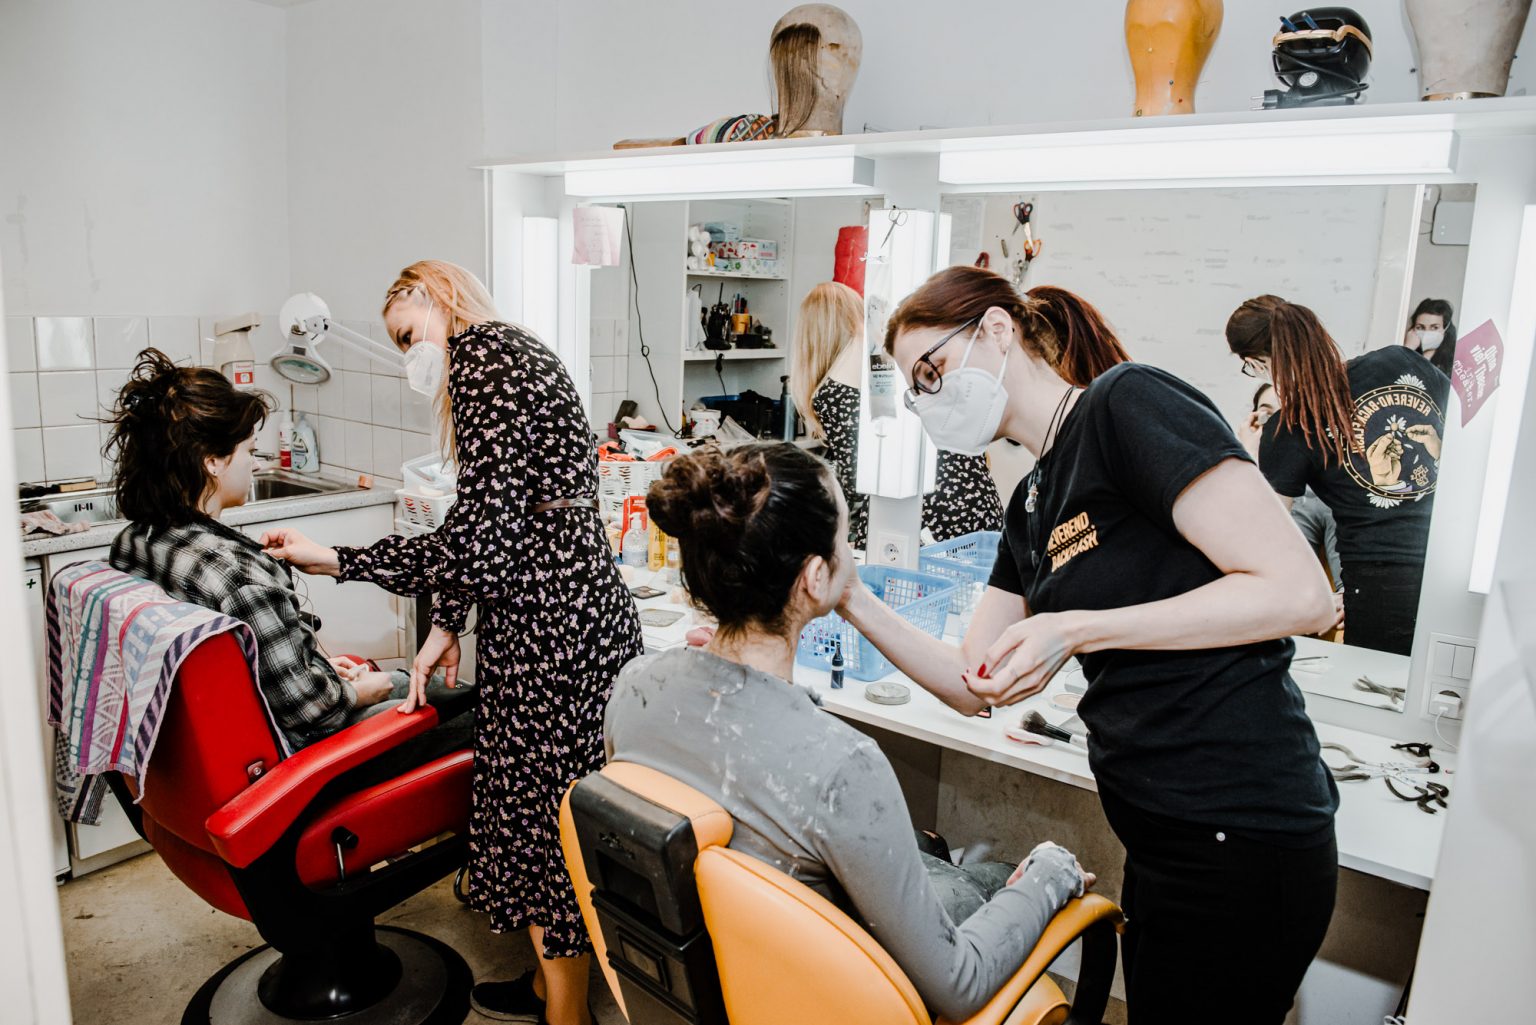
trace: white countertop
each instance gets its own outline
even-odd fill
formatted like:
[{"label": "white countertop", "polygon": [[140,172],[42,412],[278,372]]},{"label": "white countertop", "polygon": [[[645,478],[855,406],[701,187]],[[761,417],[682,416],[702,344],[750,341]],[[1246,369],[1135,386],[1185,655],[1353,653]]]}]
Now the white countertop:
[{"label": "white countertop", "polygon": [[[231,526],[308,516],[329,512],[394,503],[394,484],[381,484],[376,481],[374,488],[270,500],[241,506],[226,511],[220,518],[220,522]],[[27,557],[57,554],[111,544],[117,535],[127,524],[123,519],[100,524],[86,531],[62,535],[38,535],[22,542],[22,556]]]},{"label": "white countertop", "polygon": [[[842,690],[830,690],[828,673],[796,663],[794,680],[820,692],[826,708],[840,716],[1087,790],[1097,790],[1085,751],[1064,743],[1023,744],[1006,736],[1032,708],[1059,725],[1073,714],[1052,706],[1051,697],[1065,693],[1074,672],[1063,671],[1042,693],[1008,709],[996,710],[990,719],[962,716],[896,671],[883,679],[907,683],[912,693],[909,703],[893,706],[875,704],[864,697],[865,683],[849,678]],[[1428,814],[1390,794],[1382,781],[1339,783],[1340,805],[1335,824],[1341,866],[1419,889],[1428,890],[1434,878],[1446,813]],[[1372,761],[1403,761],[1404,753],[1391,751],[1391,738],[1316,722],[1319,739],[1345,745],[1361,758]],[[647,651],[658,651],[684,644],[686,632],[695,624],[694,615],[674,600],[675,593],[638,602],[639,607],[681,610],[687,614],[668,628],[643,628]],[[1317,641],[1326,651],[1314,652],[1298,638],[1298,652],[1339,655],[1330,659],[1328,674],[1349,674],[1350,683],[1362,670],[1354,664],[1353,652],[1373,664],[1378,653]],[[1454,757],[1437,749],[1433,755],[1446,771],[1434,778],[1451,787],[1455,799]],[[664,587],[655,574],[639,572],[631,583]],[[1338,764],[1345,759],[1335,753],[1330,759]]]}]

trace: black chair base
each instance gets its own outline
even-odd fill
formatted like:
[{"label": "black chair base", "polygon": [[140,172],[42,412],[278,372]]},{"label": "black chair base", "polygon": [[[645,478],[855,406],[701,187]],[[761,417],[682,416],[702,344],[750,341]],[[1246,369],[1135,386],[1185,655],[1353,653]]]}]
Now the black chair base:
[{"label": "black chair base", "polygon": [[[454,949],[429,936],[410,930],[381,926],[376,929],[377,941],[398,957],[401,964],[400,980],[384,999],[352,1013],[322,1019],[332,1025],[460,1025],[468,1015],[473,975],[468,965]],[[216,973],[195,993],[182,1018],[182,1025],[293,1025],[306,1020],[278,1015],[261,1003],[257,993],[262,976],[281,955],[269,946],[262,946],[245,954]]]}]

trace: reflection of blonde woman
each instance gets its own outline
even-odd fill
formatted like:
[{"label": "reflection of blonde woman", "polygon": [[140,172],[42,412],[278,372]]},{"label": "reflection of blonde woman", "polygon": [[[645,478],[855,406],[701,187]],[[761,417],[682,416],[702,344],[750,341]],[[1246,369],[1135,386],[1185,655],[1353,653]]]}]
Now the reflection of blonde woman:
[{"label": "reflection of blonde woman", "polygon": [[638,615],[613,562],[597,510],[597,465],[586,415],[567,371],[552,351],[521,327],[499,321],[482,284],[462,268],[435,260],[408,266],[385,295],[385,329],[406,355],[412,389],[436,393],[450,424],[458,468],[457,500],[440,529],[419,537],[388,537],[366,548],[325,548],[288,529],[262,539],[269,552],[308,572],[373,582],[403,595],[434,594],[431,633],[412,666],[413,704],[434,667],[444,666],[451,682],[459,660],[458,639],[471,606],[478,607],[477,681],[479,698],[470,833],[471,904],[489,914],[493,931],[528,928],[538,955],[536,970],[515,981],[480,983],[471,994],[475,1010],[498,1020],[547,1021],[557,1025],[590,1025],[586,1001],[589,944],[558,846],[558,802],[569,784],[603,764],[602,720],[614,677],[625,663],[642,652]]},{"label": "reflection of blonde woman", "polygon": [[[856,548],[865,548],[868,528],[868,498],[855,490],[863,328],[863,301],[856,291],[842,284],[828,281],[813,288],[801,304],[793,350],[791,380],[795,407],[805,415],[814,435],[826,441],[826,456],[833,466],[849,507],[849,543]],[[1002,523],[1002,504],[984,456],[965,456],[945,451],[939,452],[936,491],[924,497],[923,527],[939,541],[977,530],[999,530]]]}]

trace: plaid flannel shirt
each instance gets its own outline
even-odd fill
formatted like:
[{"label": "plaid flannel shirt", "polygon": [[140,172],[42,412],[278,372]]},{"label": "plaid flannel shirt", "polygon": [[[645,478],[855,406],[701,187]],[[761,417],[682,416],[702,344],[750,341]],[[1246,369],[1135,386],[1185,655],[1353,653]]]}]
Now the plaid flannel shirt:
[{"label": "plaid flannel shirt", "polygon": [[115,569],[151,580],[175,598],[224,613],[249,625],[257,636],[259,684],[275,717],[295,750],[346,726],[356,705],[356,693],[329,664],[310,626],[300,616],[299,601],[287,566],[263,553],[256,541],[215,521],[205,520],[163,529],[132,522],[113,542],[110,562]]}]

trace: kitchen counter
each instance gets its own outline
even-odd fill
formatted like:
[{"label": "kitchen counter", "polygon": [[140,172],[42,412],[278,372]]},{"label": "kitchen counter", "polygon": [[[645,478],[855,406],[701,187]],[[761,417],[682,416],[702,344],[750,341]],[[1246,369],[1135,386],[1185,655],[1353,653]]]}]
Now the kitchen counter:
[{"label": "kitchen counter", "polygon": [[[226,511],[220,518],[221,523],[231,526],[316,515],[323,513],[394,503],[396,485],[390,483],[372,488],[268,500],[244,505]],[[123,519],[100,524],[86,531],[63,535],[38,535],[22,542],[22,557],[52,555],[110,544],[127,523]],[[343,481],[340,476],[320,475],[324,480]]]}]

